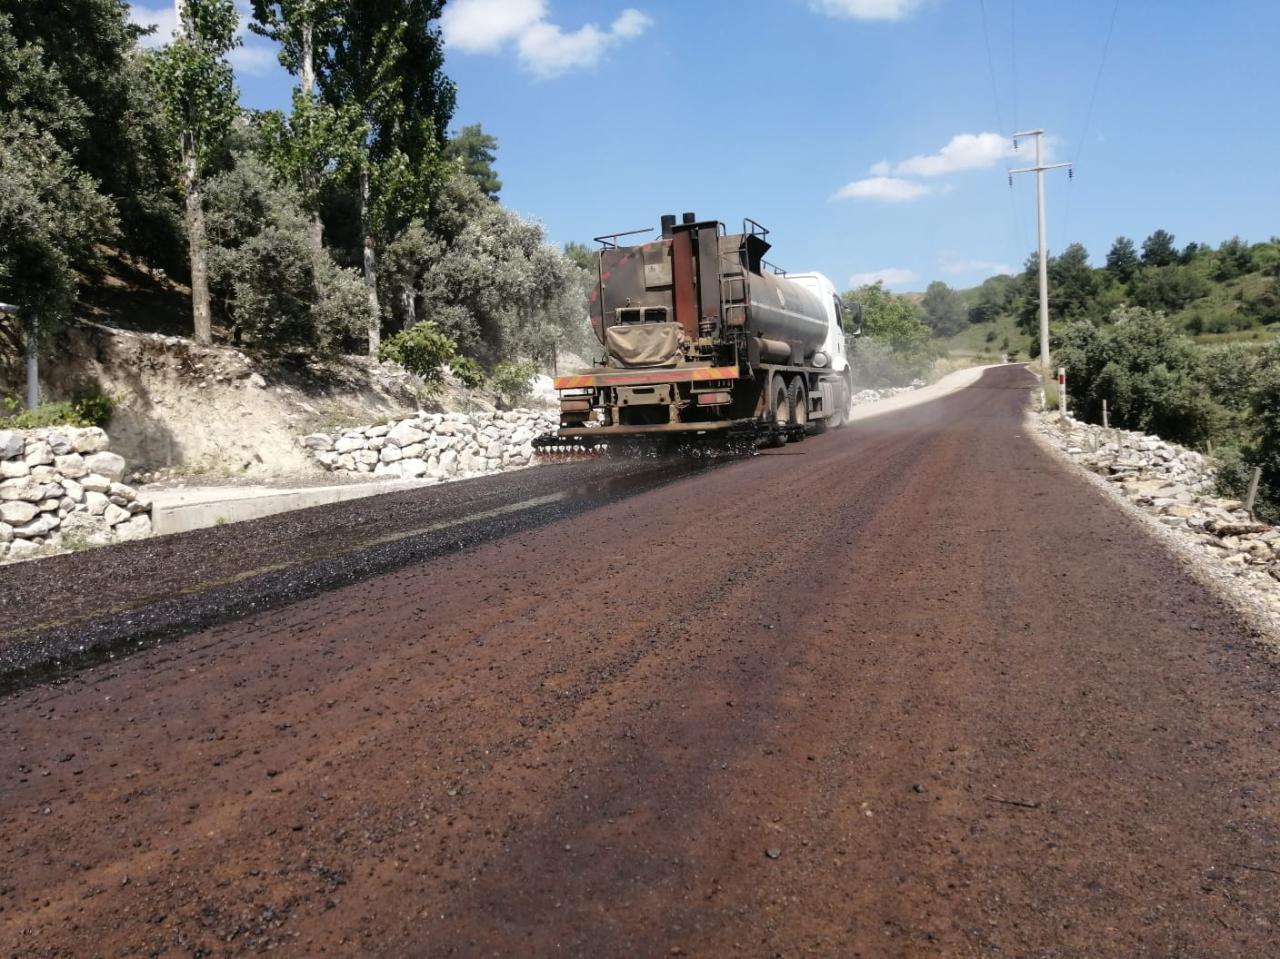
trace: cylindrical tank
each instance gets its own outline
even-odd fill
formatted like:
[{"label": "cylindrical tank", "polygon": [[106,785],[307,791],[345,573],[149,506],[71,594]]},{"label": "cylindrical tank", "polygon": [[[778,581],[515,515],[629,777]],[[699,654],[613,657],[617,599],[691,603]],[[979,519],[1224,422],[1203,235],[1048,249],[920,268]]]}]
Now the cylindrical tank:
[{"label": "cylindrical tank", "polygon": [[827,336],[829,322],[827,312],[818,298],[806,289],[777,275],[764,273],[749,275],[747,321],[746,328],[760,337],[800,344],[803,356],[798,359],[806,359],[822,346]]}]

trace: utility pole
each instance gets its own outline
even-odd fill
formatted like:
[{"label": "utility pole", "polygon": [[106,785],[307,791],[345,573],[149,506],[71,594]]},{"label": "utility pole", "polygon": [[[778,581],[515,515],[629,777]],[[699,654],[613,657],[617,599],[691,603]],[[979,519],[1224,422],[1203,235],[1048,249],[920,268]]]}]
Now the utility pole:
[{"label": "utility pole", "polygon": [[1016,151],[1018,138],[1035,137],[1035,167],[1008,170],[1010,188],[1012,186],[1014,174],[1035,173],[1037,182],[1039,310],[1040,334],[1040,358],[1043,378],[1049,377],[1051,372],[1049,341],[1049,324],[1044,176],[1045,170],[1073,167],[1070,162],[1047,164],[1042,163],[1042,142],[1044,130],[1037,129],[1012,134]]}]

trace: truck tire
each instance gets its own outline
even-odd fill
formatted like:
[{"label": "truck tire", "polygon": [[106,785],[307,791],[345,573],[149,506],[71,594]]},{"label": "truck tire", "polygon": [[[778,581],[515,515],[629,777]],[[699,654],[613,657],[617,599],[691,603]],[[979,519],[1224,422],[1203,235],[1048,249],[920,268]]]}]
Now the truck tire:
[{"label": "truck tire", "polygon": [[[778,375],[773,378],[771,386],[773,401],[773,423],[775,427],[785,427],[791,424],[790,395],[784,377]],[[771,437],[770,446],[776,448],[785,445],[786,441],[785,434],[778,430]]]},{"label": "truck tire", "polygon": [[[803,378],[798,375],[792,378],[787,389],[787,401],[791,426],[808,427],[808,417],[807,394]],[[803,433],[799,434],[803,438]]]}]

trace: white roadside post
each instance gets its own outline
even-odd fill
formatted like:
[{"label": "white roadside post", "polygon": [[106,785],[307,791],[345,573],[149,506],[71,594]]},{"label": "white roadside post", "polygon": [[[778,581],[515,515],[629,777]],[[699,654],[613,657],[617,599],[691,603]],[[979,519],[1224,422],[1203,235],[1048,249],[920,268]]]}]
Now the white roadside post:
[{"label": "white roadside post", "polygon": [[1065,424],[1068,415],[1067,410],[1067,398],[1066,371],[1065,367],[1058,367],[1058,374],[1059,398],[1060,421]]},{"label": "white roadside post", "polygon": [[1102,411],[1103,429],[1105,430],[1109,429],[1109,420],[1107,399],[1102,399]]},{"label": "white roadside post", "polygon": [[1042,408],[1044,407],[1043,384],[1050,374],[1051,368],[1049,345],[1049,324],[1044,179],[1043,174],[1047,170],[1073,167],[1070,162],[1047,164],[1042,163],[1042,139],[1045,132],[1041,129],[1036,129],[1012,134],[1015,151],[1019,137],[1034,137],[1036,164],[1032,167],[1007,170],[1011,187],[1014,174],[1035,173],[1037,183],[1038,243],[1039,316],[1040,330],[1040,354],[1042,377]]}]

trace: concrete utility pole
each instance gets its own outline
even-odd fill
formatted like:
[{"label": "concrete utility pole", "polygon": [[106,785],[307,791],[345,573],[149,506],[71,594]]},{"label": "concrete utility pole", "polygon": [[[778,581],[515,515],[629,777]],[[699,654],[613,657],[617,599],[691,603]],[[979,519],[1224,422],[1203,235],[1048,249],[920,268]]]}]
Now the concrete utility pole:
[{"label": "concrete utility pole", "polygon": [[1049,343],[1049,326],[1045,206],[1043,173],[1048,170],[1073,166],[1068,162],[1045,165],[1042,161],[1042,146],[1043,130],[1036,129],[1012,134],[1016,150],[1017,138],[1035,137],[1035,167],[1008,170],[1010,186],[1014,174],[1035,172],[1037,181],[1039,277],[1040,358],[1043,376],[1047,378],[1051,371]]}]

